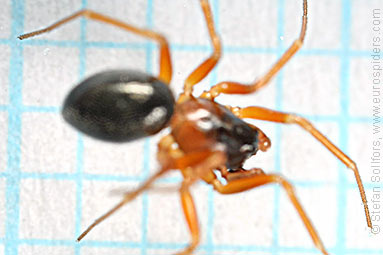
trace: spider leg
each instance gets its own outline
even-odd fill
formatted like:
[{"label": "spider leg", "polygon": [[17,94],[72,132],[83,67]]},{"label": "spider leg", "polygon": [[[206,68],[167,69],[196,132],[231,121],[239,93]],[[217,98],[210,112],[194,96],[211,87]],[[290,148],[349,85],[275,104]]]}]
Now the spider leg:
[{"label": "spider leg", "polygon": [[[271,147],[271,142],[270,140],[262,130],[254,125],[247,123],[249,126],[258,132],[258,147],[261,151],[265,152],[266,151]],[[229,109],[232,109],[232,107],[229,107]]]},{"label": "spider leg", "polygon": [[184,255],[191,254],[195,249],[198,245],[200,240],[200,235],[198,219],[197,213],[193,199],[189,189],[189,185],[185,184],[185,182],[184,182],[180,190],[180,194],[181,202],[186,221],[191,234],[191,242],[188,247],[187,247],[182,251],[177,253],[176,255]]},{"label": "spider leg", "polygon": [[159,62],[160,70],[158,78],[169,84],[171,80],[172,76],[172,67],[169,48],[168,43],[165,37],[158,33],[154,32],[150,30],[138,28],[118,20],[101,14],[93,11],[84,9],[77,12],[65,18],[60,20],[49,26],[43,29],[32,32],[17,37],[21,40],[41,34],[51,31],[68,22],[82,16],[87,18],[112,25],[136,34],[146,38],[154,40],[159,43],[160,51],[160,57]]},{"label": "spider leg", "polygon": [[184,179],[181,186],[179,190],[180,194],[181,202],[186,221],[191,235],[191,241],[187,247],[182,251],[175,254],[178,255],[190,255],[195,249],[198,245],[200,240],[200,236],[198,218],[197,213],[192,196],[189,189],[192,184],[201,179],[207,182],[213,181],[216,177],[214,173],[211,169],[215,169],[223,165],[226,161],[226,157],[224,152],[218,151],[209,151],[204,159],[200,159],[197,164],[197,160],[194,164],[188,164],[183,166],[179,165],[183,175]]},{"label": "spider leg", "polygon": [[258,175],[265,174],[265,172],[260,168],[252,168],[247,170],[243,168],[235,169],[235,171],[228,171],[227,167],[225,166],[218,169],[220,170],[222,176],[225,180],[230,182],[230,181],[243,178],[247,178]]},{"label": "spider leg", "polygon": [[[215,162],[214,160],[218,160],[221,165],[225,160],[220,153],[217,153],[209,151],[203,151],[201,152],[191,153],[180,157],[167,160],[167,164],[163,165],[160,170],[150,177],[142,184],[138,188],[133,191],[124,194],[123,199],[111,209],[92,223],[77,239],[78,242],[85,237],[93,228],[109,217],[126,204],[133,200],[139,195],[145,191],[151,188],[151,185],[160,177],[172,169],[188,169],[191,167],[201,164],[201,162]],[[165,150],[167,146],[161,145],[163,147],[159,146],[160,149]],[[198,176],[194,175],[192,180],[197,180]]]},{"label": "spider leg", "polygon": [[233,113],[242,118],[248,118],[268,121],[281,123],[286,124],[296,124],[300,126],[309,133],[313,136],[320,142],[333,154],[343,163],[354,172],[354,174],[360,193],[361,198],[363,202],[368,227],[372,228],[372,225],[368,206],[364,188],[359,172],[355,162],[353,161],[318,130],[306,119],[296,115],[272,110],[266,108],[253,106],[254,107],[238,108],[232,108]]},{"label": "spider leg", "polygon": [[198,66],[186,79],[184,85],[184,92],[180,96],[179,101],[183,101],[191,95],[193,90],[193,86],[199,82],[208,75],[211,70],[215,67],[221,56],[221,43],[219,38],[216,32],[214,27],[214,23],[211,10],[209,4],[208,0],[200,0],[201,7],[207,24],[207,26],[213,47],[214,50],[211,56]]},{"label": "spider leg", "polygon": [[225,81],[219,83],[215,85],[208,91],[203,92],[200,97],[210,99],[212,100],[220,94],[247,94],[252,93],[258,90],[268,84],[269,82],[281,69],[296,53],[302,46],[305,37],[307,24],[307,0],[303,0],[303,12],[301,30],[299,37],[293,43],[279,59],[271,68],[268,72],[259,79],[254,82],[250,84],[242,84],[237,82]]},{"label": "spider leg", "polygon": [[175,255],[188,255],[192,253],[198,245],[200,240],[199,226],[197,214],[194,203],[193,199],[189,190],[189,187],[197,180],[202,179],[209,183],[216,178],[214,172],[210,170],[225,164],[226,158],[225,153],[217,151],[219,152],[211,152],[209,157],[202,161],[197,165],[191,168],[192,167],[185,168],[181,170],[184,176],[184,180],[180,189],[181,202],[183,210],[188,226],[191,236],[191,243],[182,251]]},{"label": "spider leg", "polygon": [[230,194],[237,193],[261,186],[267,184],[276,183],[282,186],[285,190],[293,205],[296,209],[305,226],[311,237],[315,245],[324,255],[329,255],[325,248],[318,234],[304,210],[297,197],[291,184],[281,176],[273,174],[259,174],[250,177],[237,179],[229,181],[226,185],[221,184],[218,180],[211,182],[215,190],[222,194]]},{"label": "spider leg", "polygon": [[123,199],[105,214],[98,218],[77,238],[77,241],[81,241],[93,228],[109,217],[122,207],[129,202],[133,200],[144,191],[148,189],[154,181],[164,174],[169,170],[171,169],[168,168],[162,168],[162,169],[145,181],[140,187],[133,191],[125,194]]}]

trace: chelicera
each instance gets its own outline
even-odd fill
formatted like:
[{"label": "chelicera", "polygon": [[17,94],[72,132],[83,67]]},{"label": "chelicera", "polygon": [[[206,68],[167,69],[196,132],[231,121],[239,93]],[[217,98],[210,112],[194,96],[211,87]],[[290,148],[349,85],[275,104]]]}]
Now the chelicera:
[{"label": "chelicera", "polygon": [[[259,151],[266,151],[271,145],[269,138],[258,128],[242,120],[255,119],[286,124],[297,124],[319,141],[342,162],[354,172],[364,206],[368,226],[372,227],[364,189],[356,164],[312,125],[309,121],[296,115],[276,111],[256,106],[252,106],[244,108],[225,106],[214,101],[221,94],[249,94],[257,91],[266,85],[302,46],[305,37],[307,21],[307,0],[303,0],[303,11],[300,35],[264,76],[250,84],[226,81],[218,83],[197,97],[193,95],[193,87],[203,79],[214,68],[221,57],[221,42],[215,30],[211,11],[208,0],[200,0],[201,6],[214,50],[210,57],[202,63],[186,78],[183,91],[176,100],[169,87],[172,76],[172,67],[168,42],[161,34],[148,30],[138,28],[115,19],[89,10],[82,10],[44,29],[22,35],[19,39],[24,39],[53,30],[61,25],[81,16],[109,24],[158,42],[160,55],[159,64],[160,68],[158,77],[130,70],[116,70],[101,72],[85,80],[75,87],[66,98],[63,109],[63,117],[77,129],[95,138],[115,142],[126,142],[155,134],[166,127],[170,127],[170,132],[162,138],[158,144],[157,158],[160,164],[160,170],[132,192],[126,193],[120,203],[99,218],[78,237],[78,242],[95,226],[146,190],[150,189],[156,180],[171,170],[180,170],[183,177],[179,190],[183,210],[191,235],[191,242],[185,249],[177,254],[191,254],[199,244],[200,234],[196,210],[189,187],[199,180],[203,180],[221,194],[237,193],[275,182],[284,188],[310,235],[316,247],[324,254],[328,254],[316,231],[296,196],[293,187],[284,177],[274,174],[267,174],[260,168],[243,169],[244,162]],[[215,174],[218,169],[227,183],[222,183]]]}]

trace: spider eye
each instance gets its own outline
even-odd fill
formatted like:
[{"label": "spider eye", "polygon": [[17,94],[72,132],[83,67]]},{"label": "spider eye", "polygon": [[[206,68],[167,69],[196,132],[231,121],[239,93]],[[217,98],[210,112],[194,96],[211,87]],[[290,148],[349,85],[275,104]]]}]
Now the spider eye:
[{"label": "spider eye", "polygon": [[240,151],[240,152],[245,153],[250,153],[255,151],[255,149],[254,145],[249,144],[245,144],[241,146]]},{"label": "spider eye", "polygon": [[235,134],[240,135],[243,133],[243,129],[242,126],[236,125],[235,127],[234,125],[234,130]]},{"label": "spider eye", "polygon": [[235,125],[233,129],[233,132],[235,136],[244,140],[248,140],[252,138],[255,135],[250,131],[252,131],[249,127],[241,125]]},{"label": "spider eye", "polygon": [[208,122],[212,121],[211,117],[207,116],[203,117],[199,120],[203,122]]}]

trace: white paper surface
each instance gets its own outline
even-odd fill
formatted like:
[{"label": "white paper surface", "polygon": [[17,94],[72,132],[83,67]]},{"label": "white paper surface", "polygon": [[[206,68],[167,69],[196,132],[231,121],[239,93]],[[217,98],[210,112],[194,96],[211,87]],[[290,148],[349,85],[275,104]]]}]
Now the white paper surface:
[{"label": "white paper surface", "polygon": [[[20,42],[16,39],[17,35],[44,27],[84,7],[91,9],[141,27],[149,27],[164,34],[171,44],[174,74],[171,86],[175,94],[179,93],[188,74],[211,53],[210,42],[198,1],[152,0],[145,1],[99,0],[31,1],[1,0],[0,27],[0,254],[130,254],[173,254],[188,244],[189,236],[177,193],[150,193],[140,197],[98,226],[80,243],[75,242],[77,235],[121,198],[111,191],[131,190],[157,169],[155,158],[156,144],[160,136],[127,144],[109,144],[81,136],[62,120],[60,110],[63,99],[73,86],[85,77],[105,69],[128,68],[158,74],[157,45],[113,27],[92,21],[76,20],[48,34]],[[370,182],[373,171],[370,162],[372,151],[372,89],[371,76],[372,9],[382,7],[383,0],[326,1],[309,1],[309,20],[306,40],[303,48],[268,86],[257,94],[245,96],[221,96],[219,103],[241,106],[257,105],[300,114],[308,118],[327,136],[358,164],[370,201],[376,187],[383,191],[383,182]],[[374,235],[367,229],[362,205],[352,173],[312,137],[299,127],[252,121],[272,139],[272,149],[249,160],[245,167],[261,167],[267,172],[278,172],[295,184],[298,195],[330,254],[383,254],[382,234]],[[236,195],[224,196],[214,192],[203,182],[193,188],[201,229],[201,244],[195,254],[213,255],[236,254],[321,254],[314,247],[307,232],[283,190],[272,185]],[[302,13],[300,0],[245,1],[213,0],[212,5],[217,30],[223,41],[224,55],[216,69],[196,87],[196,94],[221,80],[249,82],[262,75],[298,35]],[[176,172],[160,181],[161,186],[174,186],[181,178]],[[383,218],[382,209],[370,209]],[[382,200],[370,204],[383,206]],[[378,226],[383,227],[383,221],[374,221]]]}]

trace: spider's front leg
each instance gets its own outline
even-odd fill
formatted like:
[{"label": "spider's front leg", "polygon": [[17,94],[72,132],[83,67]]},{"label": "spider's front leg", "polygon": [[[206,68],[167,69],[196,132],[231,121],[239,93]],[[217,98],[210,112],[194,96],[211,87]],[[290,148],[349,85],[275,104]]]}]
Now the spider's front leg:
[{"label": "spider's front leg", "polygon": [[222,176],[225,180],[229,182],[235,180],[239,179],[253,177],[251,176],[262,175],[266,173],[260,168],[252,168],[247,170],[243,168],[242,167],[238,169],[232,170],[227,169],[227,167],[223,167],[218,170],[220,171]]},{"label": "spider's front leg", "polygon": [[360,193],[361,198],[363,202],[368,227],[372,227],[371,219],[368,206],[364,188],[358,169],[354,161],[350,159],[347,155],[336,146],[327,138],[313,125],[306,119],[301,117],[294,114],[285,113],[268,109],[263,107],[251,106],[253,107],[239,108],[232,108],[233,113],[240,118],[248,118],[261,120],[280,123],[287,124],[296,124],[300,126],[326,147],[330,152],[334,155],[344,164],[353,171]]}]

